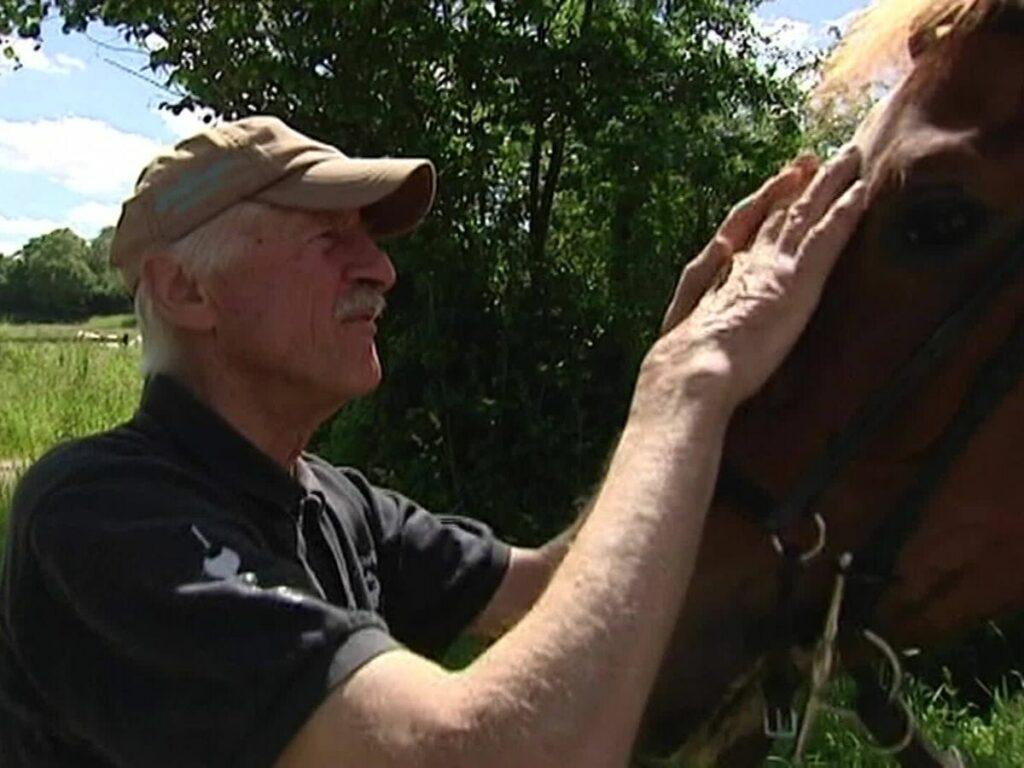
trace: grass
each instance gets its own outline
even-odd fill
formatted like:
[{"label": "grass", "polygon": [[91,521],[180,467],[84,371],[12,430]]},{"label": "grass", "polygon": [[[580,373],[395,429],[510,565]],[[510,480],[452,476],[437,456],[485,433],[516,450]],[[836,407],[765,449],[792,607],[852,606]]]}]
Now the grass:
[{"label": "grass", "polygon": [[106,428],[130,416],[138,402],[142,384],[138,371],[138,348],[110,348],[94,343],[49,342],[19,343],[0,341],[0,401],[4,404],[0,412],[0,459],[33,459],[56,443]]},{"label": "grass", "polygon": [[134,314],[119,314],[117,315],[94,316],[77,323],[26,323],[0,322],[0,343],[12,341],[66,341],[74,339],[76,333],[81,330],[105,333],[133,333],[136,327]]},{"label": "grass", "polygon": [[101,344],[71,342],[76,331],[82,328],[111,332],[129,327],[129,316],[119,315],[93,319],[82,325],[0,324],[0,481],[0,547],[3,542],[4,526],[15,482],[25,463],[32,461],[57,443],[105,429],[129,418],[138,403],[142,382],[138,372],[139,348],[107,347]]},{"label": "grass", "polygon": [[[955,690],[947,684],[931,689],[910,679],[905,687],[906,700],[920,727],[936,747],[947,750],[954,746],[970,768],[1021,768],[1024,764],[1024,694],[1009,695],[1004,691],[994,691],[992,707],[986,712],[962,703]],[[896,768],[897,763],[893,757],[881,753],[859,727],[844,716],[825,712],[820,715],[808,751],[801,764],[802,768]],[[787,756],[793,744],[780,744],[764,764],[772,768],[796,768]],[[637,768],[695,768],[676,758],[641,760]],[[853,692],[849,681],[841,679],[835,683],[835,699],[829,703],[848,706]]]},{"label": "grass", "polygon": [[[995,692],[991,709],[987,713],[962,703],[954,689],[948,685],[941,685],[934,690],[910,680],[906,694],[908,704],[923,731],[938,748],[956,747],[967,765],[976,768],[1019,768],[1024,765],[1024,696]],[[868,737],[862,735],[860,729],[834,714],[824,714],[804,765],[810,767],[841,766],[845,768],[891,768],[897,764],[893,758],[878,751]],[[849,701],[850,687],[841,681],[837,686],[837,699]],[[782,768],[793,764],[783,758],[773,758],[769,764]]]},{"label": "grass", "polygon": [[[105,429],[129,417],[138,402],[142,384],[137,372],[138,348],[109,348],[100,344],[68,342],[79,328],[114,330],[130,327],[130,315],[91,319],[88,326],[42,325],[14,326],[0,323],[0,454],[0,459],[34,459],[57,442]],[[926,732],[941,746],[957,745],[969,765],[978,768],[1018,768],[1024,765],[1024,694],[995,693],[993,708],[986,713],[964,704],[948,684],[932,690],[912,683],[909,688],[911,706]],[[877,753],[857,729],[837,716],[824,714],[804,766],[847,768],[890,768],[896,762]],[[0,471],[0,547],[14,480],[12,473]],[[446,660],[455,669],[468,664],[482,647],[465,641],[454,647]],[[781,768],[790,765],[781,752],[766,763]],[[652,763],[667,768],[686,768],[677,761]],[[840,701],[850,693],[841,683],[836,689]]]}]

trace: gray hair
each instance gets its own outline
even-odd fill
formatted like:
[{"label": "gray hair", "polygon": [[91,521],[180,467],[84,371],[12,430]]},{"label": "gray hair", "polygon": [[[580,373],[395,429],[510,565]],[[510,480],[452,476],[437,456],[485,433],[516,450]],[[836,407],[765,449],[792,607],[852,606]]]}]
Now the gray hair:
[{"label": "gray hair", "polygon": [[[205,277],[224,269],[236,258],[241,256],[245,242],[244,233],[250,230],[258,220],[274,210],[272,206],[252,201],[244,201],[231,207],[168,246],[168,251],[187,274],[196,277]],[[179,362],[179,341],[172,327],[160,315],[154,305],[144,270],[134,296],[134,310],[143,342],[140,370],[143,377],[172,371]]]}]

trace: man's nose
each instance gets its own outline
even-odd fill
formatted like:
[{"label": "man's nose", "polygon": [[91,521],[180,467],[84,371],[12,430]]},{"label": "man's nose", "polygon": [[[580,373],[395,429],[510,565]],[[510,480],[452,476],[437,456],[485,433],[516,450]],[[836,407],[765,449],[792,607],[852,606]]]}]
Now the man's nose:
[{"label": "man's nose", "polygon": [[354,282],[372,283],[381,293],[390,290],[395,284],[397,276],[393,263],[387,254],[367,235],[358,257],[348,270],[348,278]]}]

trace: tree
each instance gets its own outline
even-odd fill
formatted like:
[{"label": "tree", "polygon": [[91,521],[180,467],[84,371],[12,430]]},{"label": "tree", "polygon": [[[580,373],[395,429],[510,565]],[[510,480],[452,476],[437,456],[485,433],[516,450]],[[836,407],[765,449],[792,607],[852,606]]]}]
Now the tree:
[{"label": "tree", "polygon": [[95,288],[95,279],[87,265],[88,245],[69,229],[60,229],[31,240],[23,247],[18,256],[10,261],[7,268],[6,299],[10,304],[0,310],[42,319],[71,319],[82,316],[86,311]]},{"label": "tree", "polygon": [[89,301],[89,310],[91,314],[125,313],[131,311],[131,302],[119,274],[110,263],[110,250],[115,230],[115,227],[105,227],[89,244],[86,262],[93,277],[93,292]]},{"label": "tree", "polygon": [[10,311],[9,286],[8,288],[10,264],[14,261],[11,257],[4,256],[0,253],[0,319],[4,319]]},{"label": "tree", "polygon": [[560,526],[596,477],[624,416],[637,363],[649,342],[683,260],[697,251],[727,207],[794,153],[800,140],[800,97],[792,84],[768,73],[756,62],[761,46],[750,22],[753,0],[392,0],[388,2],[341,0],[167,3],[151,0],[35,2],[11,0],[0,10],[0,25],[38,35],[37,16],[57,8],[71,29],[98,18],[137,41],[155,32],[169,44],[151,55],[151,65],[186,93],[171,109],[204,105],[229,118],[257,112],[270,112],[357,155],[402,154],[432,157],[441,171],[438,208],[416,236],[393,244],[400,276],[382,341],[389,383],[373,398],[349,408],[318,437],[320,448],[336,459],[363,465],[375,480],[395,485],[437,508],[483,516],[511,538],[535,540]]}]

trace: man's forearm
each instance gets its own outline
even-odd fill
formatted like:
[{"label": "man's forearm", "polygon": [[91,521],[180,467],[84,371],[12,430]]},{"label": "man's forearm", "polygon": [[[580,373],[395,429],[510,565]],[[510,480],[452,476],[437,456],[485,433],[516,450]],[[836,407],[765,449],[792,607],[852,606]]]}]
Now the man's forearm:
[{"label": "man's forearm", "polygon": [[637,426],[628,427],[617,449],[607,478],[572,547],[535,609],[463,674],[462,682],[478,701],[471,702],[480,738],[495,740],[492,754],[521,754],[522,744],[501,743],[526,733],[539,751],[530,758],[540,764],[548,758],[577,765],[623,765],[692,571],[703,522],[713,489],[726,422],[724,415],[695,403],[676,424],[655,425],[641,433]]},{"label": "man's forearm", "polygon": [[[373,658],[330,697],[292,743],[279,765],[324,768],[341,764],[392,766],[471,766],[484,762],[493,767],[625,766],[643,709],[688,585],[717,474],[726,425],[733,408],[759,388],[791,348],[815,306],[825,279],[863,210],[866,186],[854,183],[860,156],[847,151],[810,178],[800,164],[790,167],[733,210],[710,245],[683,271],[659,340],[646,357],[637,386],[630,418],[594,507],[537,604],[513,629],[463,672],[449,673],[407,652],[396,651]],[[773,212],[776,204],[801,192],[791,215]],[[716,278],[725,262],[731,264],[723,282]]]}]

